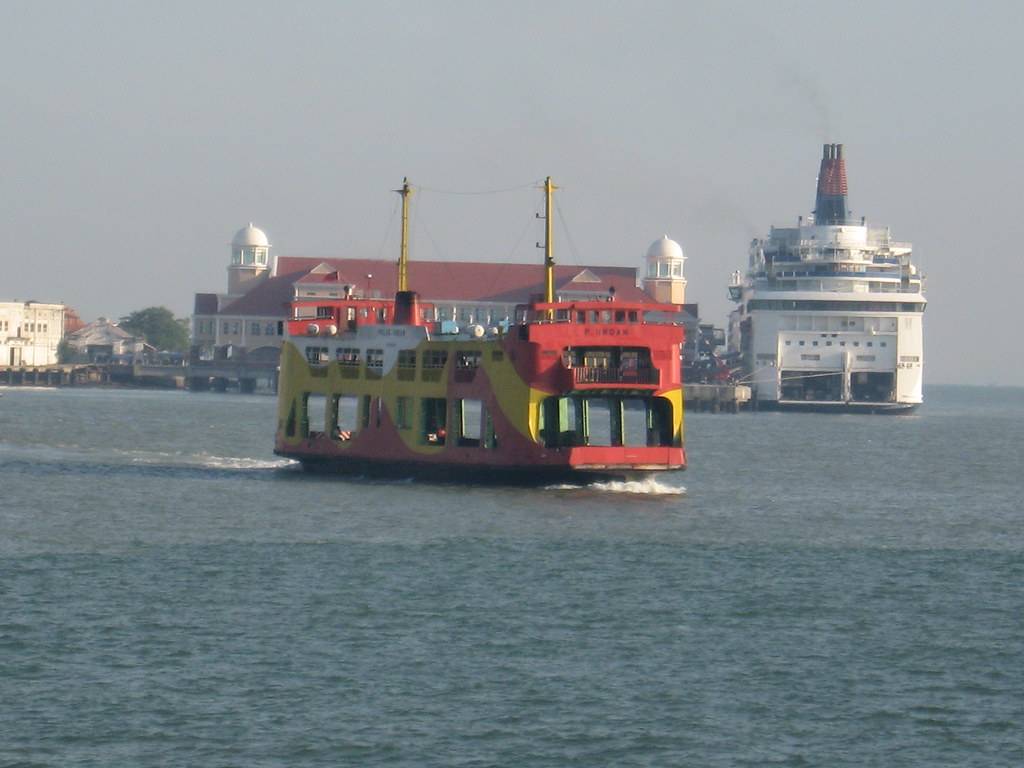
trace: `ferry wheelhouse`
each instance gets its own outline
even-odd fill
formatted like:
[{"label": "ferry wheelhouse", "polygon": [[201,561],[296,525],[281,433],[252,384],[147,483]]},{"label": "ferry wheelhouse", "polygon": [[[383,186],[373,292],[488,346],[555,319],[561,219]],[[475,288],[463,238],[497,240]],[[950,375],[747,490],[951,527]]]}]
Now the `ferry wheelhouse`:
[{"label": "ferry wheelhouse", "polygon": [[680,359],[684,335],[673,305],[605,300],[556,301],[554,294],[550,211],[554,184],[546,180],[545,295],[516,309],[515,317],[498,326],[457,329],[433,321],[433,308],[407,287],[408,182],[402,187],[403,229],[397,291],[393,300],[354,297],[294,301],[282,351],[275,453],[298,460],[309,470],[442,480],[541,484],[550,482],[633,478],[659,471],[684,469],[683,398]]}]

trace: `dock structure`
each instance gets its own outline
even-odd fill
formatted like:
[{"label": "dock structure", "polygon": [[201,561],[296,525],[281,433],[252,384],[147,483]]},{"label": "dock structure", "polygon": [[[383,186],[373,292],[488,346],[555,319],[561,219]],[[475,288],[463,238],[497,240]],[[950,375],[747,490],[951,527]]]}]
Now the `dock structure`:
[{"label": "dock structure", "polygon": [[751,402],[752,392],[750,386],[735,384],[684,384],[684,398],[687,410],[691,412],[736,413]]}]

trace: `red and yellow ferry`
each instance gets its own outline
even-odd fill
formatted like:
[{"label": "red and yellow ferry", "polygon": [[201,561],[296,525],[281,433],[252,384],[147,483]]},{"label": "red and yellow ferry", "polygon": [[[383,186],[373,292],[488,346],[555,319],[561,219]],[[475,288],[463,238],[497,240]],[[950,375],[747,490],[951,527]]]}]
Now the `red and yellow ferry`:
[{"label": "red and yellow ferry", "polygon": [[398,289],[393,300],[354,297],[294,301],[281,356],[275,453],[300,461],[306,469],[373,476],[416,477],[436,480],[536,484],[644,477],[654,472],[685,469],[681,364],[682,326],[671,321],[677,307],[644,302],[555,300],[550,215],[553,184],[546,179],[545,296],[516,309],[515,317],[498,328],[475,326],[453,332],[432,320],[433,312],[407,285],[408,182],[402,187],[402,248],[398,266]]}]

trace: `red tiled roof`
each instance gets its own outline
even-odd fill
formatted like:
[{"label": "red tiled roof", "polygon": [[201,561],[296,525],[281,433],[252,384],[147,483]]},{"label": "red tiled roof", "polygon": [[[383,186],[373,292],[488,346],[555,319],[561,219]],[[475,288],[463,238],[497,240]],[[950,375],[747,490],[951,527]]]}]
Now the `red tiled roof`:
[{"label": "red tiled roof", "polygon": [[[357,295],[371,292],[386,297],[394,294],[397,286],[397,263],[392,260],[278,257],[277,276],[264,280],[247,293],[222,309],[221,314],[277,317],[287,314],[285,306],[293,300],[295,286],[333,284],[354,286]],[[543,267],[537,264],[474,262],[414,261],[409,263],[409,284],[426,302],[477,301],[515,304],[528,302],[532,295],[543,293],[544,276]],[[606,296],[613,286],[616,298],[625,301],[651,301],[651,297],[635,285],[637,271],[631,267],[579,266],[562,265],[555,268],[556,292],[568,295]],[[312,272],[321,265],[326,265],[322,271]],[[578,276],[583,278],[578,282],[572,282]]]},{"label": "red tiled roof", "polygon": [[[409,285],[427,301],[487,301],[511,303],[527,302],[532,294],[543,292],[544,269],[538,264],[436,261],[412,261],[409,265]],[[299,257],[280,257],[278,271],[308,272],[298,283],[335,282],[357,286],[360,290],[371,290],[387,296],[397,289],[397,264],[393,261],[361,259],[311,259]],[[636,270],[628,267],[580,266],[560,265],[555,268],[556,291],[606,295],[609,287],[616,287],[616,296],[624,300],[651,300],[647,294],[635,286]],[[599,282],[588,281],[573,283],[572,279],[587,270],[598,278]],[[333,272],[321,274],[307,274],[314,268],[323,263]]]}]

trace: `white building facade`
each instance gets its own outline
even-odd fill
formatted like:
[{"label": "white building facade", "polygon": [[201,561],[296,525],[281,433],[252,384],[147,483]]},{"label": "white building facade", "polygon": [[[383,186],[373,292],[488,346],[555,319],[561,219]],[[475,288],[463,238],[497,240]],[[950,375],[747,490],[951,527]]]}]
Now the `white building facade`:
[{"label": "white building facade", "polygon": [[62,304],[30,301],[26,302],[0,302],[0,366],[23,367],[52,365],[57,363],[58,346],[63,336],[66,306]]}]

